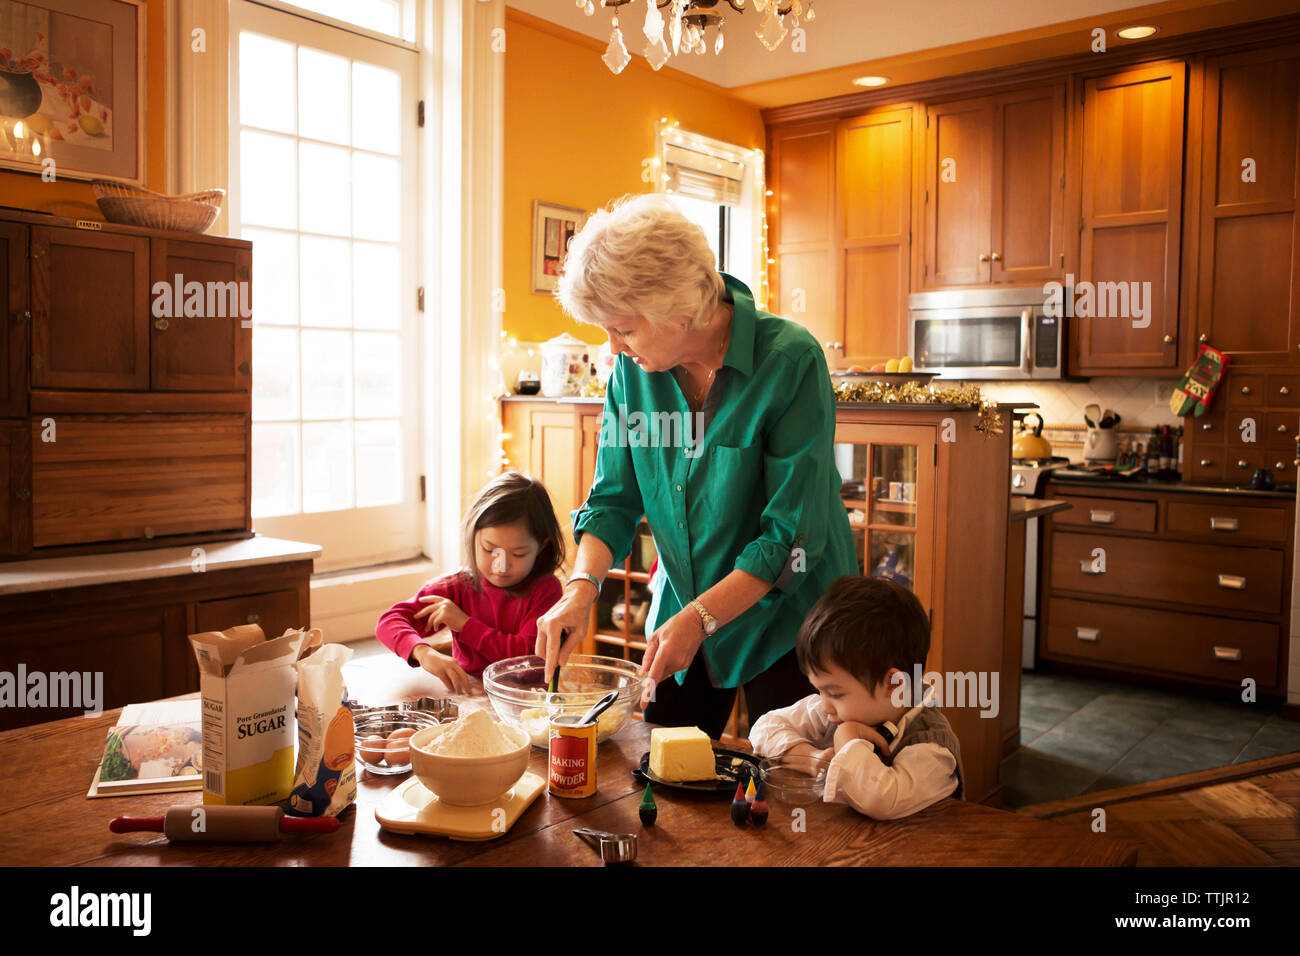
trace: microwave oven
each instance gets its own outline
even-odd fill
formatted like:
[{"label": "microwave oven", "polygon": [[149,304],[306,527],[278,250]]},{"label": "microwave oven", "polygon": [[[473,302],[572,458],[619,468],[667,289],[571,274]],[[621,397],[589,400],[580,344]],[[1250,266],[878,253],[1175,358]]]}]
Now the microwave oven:
[{"label": "microwave oven", "polygon": [[909,297],[908,350],[917,371],[933,372],[946,379],[1015,380],[1061,379],[1063,375],[1064,318],[1048,314],[1047,297],[1040,287],[1023,288],[949,290],[914,294]]}]

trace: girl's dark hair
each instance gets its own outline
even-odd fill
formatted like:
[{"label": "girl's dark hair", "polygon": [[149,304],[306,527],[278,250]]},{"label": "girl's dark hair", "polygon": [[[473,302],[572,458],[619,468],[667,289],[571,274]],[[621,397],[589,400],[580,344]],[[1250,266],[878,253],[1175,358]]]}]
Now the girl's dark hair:
[{"label": "girl's dark hair", "polygon": [[550,498],[542,483],[512,470],[495,477],[481,490],[465,516],[462,529],[462,541],[468,575],[475,592],[482,589],[475,548],[476,534],[480,529],[524,521],[529,532],[541,545],[532,572],[516,587],[527,588],[541,576],[554,573],[563,563],[565,556],[565,542]]},{"label": "girl's dark hair", "polygon": [[801,626],[796,639],[796,653],[799,666],[806,675],[812,670],[826,671],[829,665],[838,665],[872,690],[878,687],[892,667],[909,674],[915,664],[924,664],[930,645],[930,625],[927,613],[913,592],[887,579],[848,575],[837,579],[814,605]]}]

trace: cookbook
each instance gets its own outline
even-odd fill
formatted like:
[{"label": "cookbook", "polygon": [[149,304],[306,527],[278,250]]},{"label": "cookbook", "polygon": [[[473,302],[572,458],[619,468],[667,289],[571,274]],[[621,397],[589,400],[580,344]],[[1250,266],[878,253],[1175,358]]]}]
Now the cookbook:
[{"label": "cookbook", "polygon": [[87,796],[98,797],[200,790],[202,783],[202,733],[201,700],[195,699],[150,702],[125,706],[117,723],[107,734],[104,752]]}]

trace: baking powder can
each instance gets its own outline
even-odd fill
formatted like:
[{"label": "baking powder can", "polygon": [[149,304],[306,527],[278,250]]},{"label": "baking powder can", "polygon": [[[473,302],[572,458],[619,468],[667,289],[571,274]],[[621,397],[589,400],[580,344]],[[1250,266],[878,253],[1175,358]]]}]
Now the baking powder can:
[{"label": "baking powder can", "polygon": [[596,739],[598,722],[593,721],[585,725],[579,726],[580,714],[557,714],[551,718],[549,732],[549,755],[548,788],[551,795],[567,798],[581,798],[595,795],[597,787]]}]

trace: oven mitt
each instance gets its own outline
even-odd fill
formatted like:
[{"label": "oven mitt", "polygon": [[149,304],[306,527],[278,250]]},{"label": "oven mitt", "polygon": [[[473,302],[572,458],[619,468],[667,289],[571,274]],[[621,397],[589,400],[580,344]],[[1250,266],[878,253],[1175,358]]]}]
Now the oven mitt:
[{"label": "oven mitt", "polygon": [[1173,391],[1170,402],[1170,408],[1177,417],[1184,417],[1194,413],[1195,417],[1202,417],[1207,411],[1224,372],[1230,360],[1229,356],[1205,344],[1201,343],[1195,363],[1186,371]]}]

